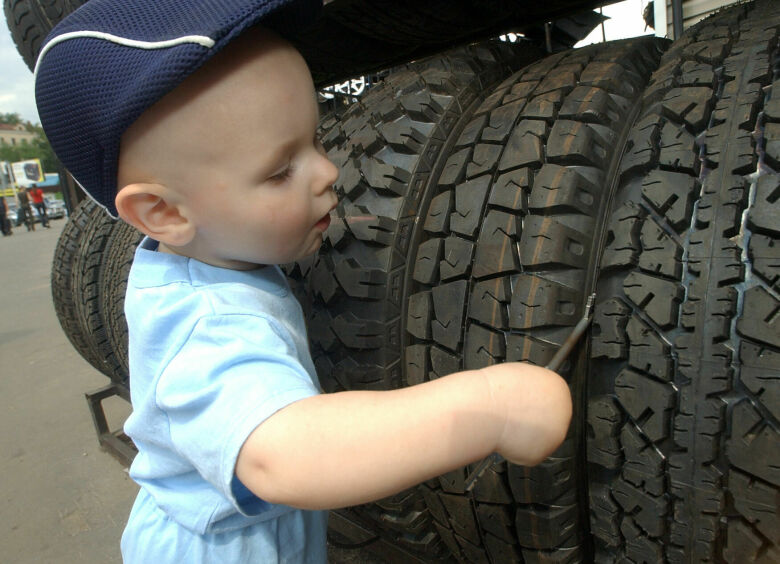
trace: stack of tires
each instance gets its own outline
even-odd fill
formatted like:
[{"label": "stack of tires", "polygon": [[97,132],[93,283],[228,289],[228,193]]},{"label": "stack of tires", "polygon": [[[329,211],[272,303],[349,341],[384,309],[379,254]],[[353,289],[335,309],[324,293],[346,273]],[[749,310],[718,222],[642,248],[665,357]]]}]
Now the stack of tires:
[{"label": "stack of tires", "polygon": [[[650,38],[589,47],[549,57],[512,74],[495,87],[479,89],[477,98],[451,118],[453,93],[442,89],[454,80],[449,76],[427,80],[410,71],[394,78],[400,83],[374,90],[327,131],[323,141],[342,172],[337,188],[342,192],[339,214],[309,275],[312,300],[311,333],[317,370],[328,389],[390,389],[505,360],[527,360],[544,366],[579,319],[596,267],[599,225],[603,225],[611,180],[646,83],[659,61],[665,42]],[[436,556],[436,549],[475,562],[537,561],[551,556],[563,561],[583,561],[586,556],[587,499],[582,458],[583,428],[575,423],[567,441],[546,463],[529,469],[502,464],[488,471],[469,494],[465,490],[466,469],[458,470],[386,502],[353,511],[363,518],[400,526],[395,542],[419,543]],[[582,357],[564,369],[578,397],[585,382],[576,380],[588,364]],[[413,86],[404,95],[403,81]]]},{"label": "stack of tires", "polygon": [[402,75],[414,89],[392,85],[376,90],[335,123],[325,123],[327,148],[342,172],[339,217],[308,274],[311,334],[317,368],[328,389],[385,389],[409,385],[457,371],[515,359],[545,365],[580,318],[588,295],[596,293],[596,313],[590,340],[564,369],[578,411],[566,442],[546,461],[535,469],[497,464],[467,493],[464,481],[473,467],[461,469],[379,503],[350,510],[353,517],[429,560],[438,557],[470,562],[603,562],[778,561],[778,518],[779,298],[777,237],[780,226],[777,124],[780,93],[778,46],[779,11],[768,2],[735,7],[706,20],[672,45],[647,38],[590,47],[547,57],[486,90],[443,132],[440,124],[450,119],[438,84]]},{"label": "stack of tires", "polygon": [[471,562],[779,562],[780,426],[780,202],[780,57],[778,53],[780,10],[768,1],[728,9],[695,26],[673,44],[646,37],[555,54],[514,73],[454,111],[453,70],[439,69],[436,81],[412,70],[397,74],[333,122],[323,122],[325,147],[340,170],[340,208],[317,259],[301,268],[306,277],[312,347],[318,371],[328,390],[395,388],[498,362],[520,360],[546,365],[582,315],[589,294],[596,293],[595,319],[589,337],[561,371],[569,382],[577,411],[566,442],[546,461],[533,469],[497,463],[467,492],[464,481],[474,466],[452,472],[381,502],[343,512],[426,562],[438,559]]},{"label": "stack of tires", "polygon": [[55,311],[63,330],[76,350],[95,368],[116,384],[121,395],[129,400],[129,370],[127,354],[127,326],[124,316],[124,295],[135,249],[142,238],[142,234],[124,222],[112,219],[102,208],[90,199],[85,199],[74,209],[59,238],[52,264],[51,286]]},{"label": "stack of tires", "polygon": [[[464,481],[475,466],[459,469],[380,502],[339,511],[335,517],[363,531],[362,541],[380,538],[421,562],[780,562],[780,245],[780,9],[770,0],[763,0],[727,9],[695,25],[674,43],[648,36],[558,53],[532,63],[534,52],[491,42],[462,48],[399,69],[339,116],[322,119],[322,140],[341,173],[336,187],[342,200],[318,256],[289,268],[307,312],[313,355],[325,391],[398,388],[461,370],[516,360],[546,365],[581,317],[589,295],[596,293],[593,327],[560,371],[569,383],[576,411],[567,439],[549,459],[534,468],[495,463],[468,492]],[[76,348],[97,368],[122,385],[127,386],[126,331],[120,305],[138,233],[84,202],[71,216],[55,255],[52,289],[61,323]]]}]

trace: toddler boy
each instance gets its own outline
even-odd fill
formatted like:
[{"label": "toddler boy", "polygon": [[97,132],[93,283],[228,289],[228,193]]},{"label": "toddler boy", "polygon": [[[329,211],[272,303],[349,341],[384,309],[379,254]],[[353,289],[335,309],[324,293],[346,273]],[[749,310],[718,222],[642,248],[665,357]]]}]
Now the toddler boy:
[{"label": "toddler boy", "polygon": [[56,28],[45,44],[37,70],[37,97],[42,121],[59,156],[91,197],[147,235],[136,253],[126,295],[133,413],[124,427],[139,449],[130,474],[141,487],[121,543],[125,562],[325,562],[326,510],[376,500],[496,452],[519,464],[536,464],[564,439],[571,412],[568,387],[557,375],[540,367],[509,363],[455,374],[405,389],[383,392],[353,391],[322,395],[310,357],[301,313],[278,266],[316,252],[337,201],[332,186],[338,174],[316,137],[317,105],[311,77],[301,56],[279,34],[317,14],[317,2],[245,0],[214,2],[91,0]]}]

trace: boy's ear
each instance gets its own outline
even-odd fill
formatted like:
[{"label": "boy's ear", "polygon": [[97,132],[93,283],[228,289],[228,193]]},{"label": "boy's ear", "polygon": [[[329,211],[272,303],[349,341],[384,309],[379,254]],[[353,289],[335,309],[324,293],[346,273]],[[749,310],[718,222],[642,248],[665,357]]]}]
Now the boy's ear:
[{"label": "boy's ear", "polygon": [[189,243],[195,235],[195,227],[189,219],[180,213],[178,206],[172,204],[167,196],[167,189],[163,185],[147,183],[128,184],[119,190],[115,199],[116,208],[121,218],[146,235],[166,245],[173,247],[182,247]]}]

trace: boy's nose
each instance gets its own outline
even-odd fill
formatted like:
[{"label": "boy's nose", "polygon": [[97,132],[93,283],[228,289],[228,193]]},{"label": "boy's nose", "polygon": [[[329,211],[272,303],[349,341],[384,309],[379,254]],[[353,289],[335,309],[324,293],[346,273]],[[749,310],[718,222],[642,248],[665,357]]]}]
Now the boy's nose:
[{"label": "boy's nose", "polygon": [[319,178],[317,185],[323,192],[330,189],[337,180],[338,179],[339,171],[337,167],[324,155],[322,155],[318,169],[318,174]]}]

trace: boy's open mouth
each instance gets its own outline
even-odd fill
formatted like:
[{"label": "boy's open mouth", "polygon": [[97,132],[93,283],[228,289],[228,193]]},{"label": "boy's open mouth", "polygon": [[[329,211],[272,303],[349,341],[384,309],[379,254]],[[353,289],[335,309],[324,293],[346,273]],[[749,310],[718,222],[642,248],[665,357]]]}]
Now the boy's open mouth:
[{"label": "boy's open mouth", "polygon": [[331,222],[330,213],[328,213],[315,224],[315,228],[316,228],[322,231],[326,231],[329,226]]}]

